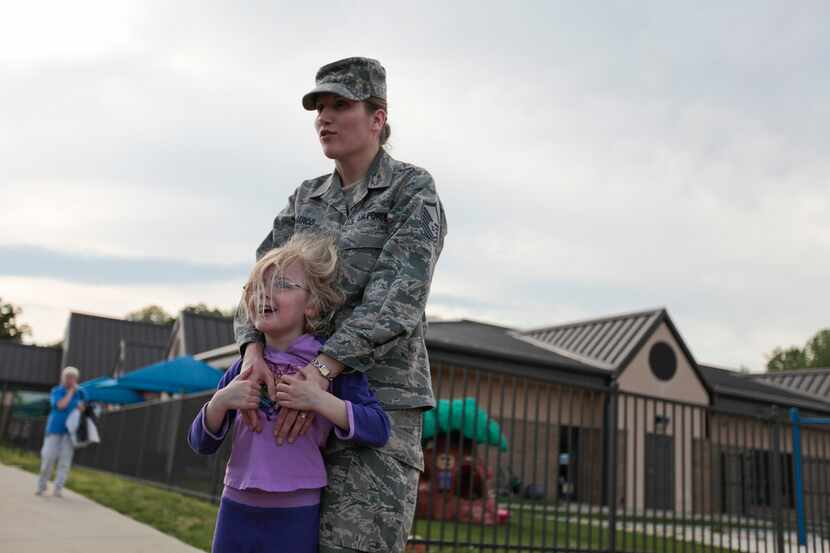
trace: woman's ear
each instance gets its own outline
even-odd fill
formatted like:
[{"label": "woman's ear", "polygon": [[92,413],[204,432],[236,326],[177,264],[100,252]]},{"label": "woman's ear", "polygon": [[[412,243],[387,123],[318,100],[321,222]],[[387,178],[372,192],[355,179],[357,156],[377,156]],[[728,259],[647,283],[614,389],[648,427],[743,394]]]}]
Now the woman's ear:
[{"label": "woman's ear", "polygon": [[386,111],[383,109],[376,109],[372,114],[372,130],[379,132],[383,129],[386,123],[387,115]]}]

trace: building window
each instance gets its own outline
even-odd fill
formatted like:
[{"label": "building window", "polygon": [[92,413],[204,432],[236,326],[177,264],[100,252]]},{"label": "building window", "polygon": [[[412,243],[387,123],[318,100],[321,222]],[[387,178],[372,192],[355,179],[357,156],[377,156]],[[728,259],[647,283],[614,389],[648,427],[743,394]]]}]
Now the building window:
[{"label": "building window", "polygon": [[572,501],[577,499],[578,489],[579,450],[580,434],[580,428],[575,426],[567,426],[563,425],[559,427],[559,449],[557,479],[558,496],[560,500]]},{"label": "building window", "polygon": [[652,347],[649,354],[649,365],[654,376],[658,379],[663,381],[667,381],[672,379],[676,371],[677,365],[677,358],[671,346],[664,342],[657,342]]},{"label": "building window", "polygon": [[[774,507],[773,495],[775,491],[774,486],[774,463],[773,454],[766,450],[734,450],[721,452],[720,457],[721,506],[722,512],[749,515],[753,514],[753,510],[759,508],[766,509]],[[793,509],[795,505],[792,454],[782,453],[780,459],[781,480],[780,486],[781,507]]]}]

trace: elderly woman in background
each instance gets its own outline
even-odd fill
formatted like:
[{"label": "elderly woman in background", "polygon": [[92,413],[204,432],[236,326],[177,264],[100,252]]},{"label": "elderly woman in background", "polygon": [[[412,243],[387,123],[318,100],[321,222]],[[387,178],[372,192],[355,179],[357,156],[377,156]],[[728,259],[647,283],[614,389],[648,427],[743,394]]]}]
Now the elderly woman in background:
[{"label": "elderly woman in background", "polygon": [[61,374],[61,384],[52,388],[50,402],[51,410],[47,421],[44,441],[41,452],[41,468],[36,491],[36,495],[43,495],[47,488],[47,483],[51,476],[53,468],[57,462],[57,472],[54,485],[54,496],[61,497],[63,487],[70,470],[74,449],[66,424],[67,419],[74,409],[84,409],[84,391],[78,386],[79,372],[75,367],[65,367]]}]

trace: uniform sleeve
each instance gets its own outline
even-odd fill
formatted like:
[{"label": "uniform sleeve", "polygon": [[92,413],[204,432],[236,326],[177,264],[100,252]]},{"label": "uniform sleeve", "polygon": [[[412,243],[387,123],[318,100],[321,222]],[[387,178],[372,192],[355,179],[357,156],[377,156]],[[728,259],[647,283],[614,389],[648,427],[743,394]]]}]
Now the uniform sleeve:
[{"label": "uniform sleeve", "polygon": [[366,376],[362,373],[347,373],[339,376],[335,381],[335,394],[347,403],[349,426],[348,432],[344,432],[335,426],[334,430],[336,435],[339,439],[353,441],[361,445],[379,448],[384,446],[388,441],[390,433],[390,422],[388,416],[369,388]]},{"label": "uniform sleeve", "polygon": [[[222,444],[227,433],[234,421],[238,411],[228,411],[226,415],[219,433],[215,434],[208,429],[205,423],[205,416],[206,402],[199,411],[193,421],[189,432],[187,436],[187,441],[193,451],[198,454],[205,455],[214,454]],[[217,391],[225,387],[239,374],[241,365],[241,360],[239,360],[227,370],[220,380],[217,386]]]},{"label": "uniform sleeve", "polygon": [[[268,233],[256,250],[256,259],[259,260],[265,253],[287,241],[294,232],[295,204],[296,191],[288,198],[288,204],[274,219],[273,228]],[[248,316],[241,301],[237,308],[234,319],[234,334],[236,342],[243,356],[246,344],[253,342],[259,342],[264,343],[264,337],[254,326]]]},{"label": "uniform sleeve", "polygon": [[362,301],[327,341],[322,351],[350,368],[363,372],[371,370],[377,360],[403,339],[408,338],[422,321],[435,265],[439,257],[447,230],[445,216],[431,176],[423,170],[407,182],[401,183],[402,197],[391,210],[390,215],[396,226],[384,245],[365,288]]}]

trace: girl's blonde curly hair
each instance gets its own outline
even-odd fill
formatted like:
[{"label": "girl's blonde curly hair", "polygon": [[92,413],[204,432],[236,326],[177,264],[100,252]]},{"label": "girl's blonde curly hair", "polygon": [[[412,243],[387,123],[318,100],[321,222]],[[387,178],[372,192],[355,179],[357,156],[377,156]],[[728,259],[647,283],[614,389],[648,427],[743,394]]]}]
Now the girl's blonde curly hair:
[{"label": "girl's blonde curly hair", "polygon": [[[266,253],[256,262],[244,287],[241,304],[249,320],[254,323],[255,315],[264,311],[266,294],[283,276],[287,267],[296,262],[300,264],[305,276],[304,284],[309,294],[309,300],[315,309],[316,316],[306,319],[306,332],[319,334],[327,331],[336,309],[344,302],[344,295],[337,285],[339,267],[337,249],[334,237],[322,234],[302,233],[293,235],[285,244]],[[275,268],[266,283],[266,273],[270,267]]]}]

